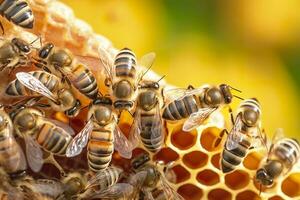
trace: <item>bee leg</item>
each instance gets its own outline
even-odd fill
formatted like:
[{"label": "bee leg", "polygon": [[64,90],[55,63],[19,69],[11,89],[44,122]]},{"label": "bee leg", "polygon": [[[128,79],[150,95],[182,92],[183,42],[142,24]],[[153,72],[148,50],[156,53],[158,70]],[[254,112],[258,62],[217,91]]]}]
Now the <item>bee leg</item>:
[{"label": "bee leg", "polygon": [[232,110],[230,106],[229,108],[229,112],[232,124],[233,126],[235,122],[234,121],[233,111]]},{"label": "bee leg", "polygon": [[194,89],[195,89],[195,87],[191,85],[189,85],[187,89],[191,90]]},{"label": "bee leg", "polygon": [[216,147],[220,144],[222,140],[224,135],[225,135],[225,132],[228,136],[228,132],[227,129],[224,129],[220,132],[219,137],[220,138],[217,138],[214,144],[214,147]]},{"label": "bee leg", "polygon": [[43,162],[52,164],[60,171],[61,175],[62,176],[66,176],[66,174],[62,167],[60,165],[55,159],[52,153],[49,153],[48,157],[43,160],[45,161]]},{"label": "bee leg", "polygon": [[2,35],[4,35],[5,34],[3,25],[0,21],[0,27],[2,31]]}]

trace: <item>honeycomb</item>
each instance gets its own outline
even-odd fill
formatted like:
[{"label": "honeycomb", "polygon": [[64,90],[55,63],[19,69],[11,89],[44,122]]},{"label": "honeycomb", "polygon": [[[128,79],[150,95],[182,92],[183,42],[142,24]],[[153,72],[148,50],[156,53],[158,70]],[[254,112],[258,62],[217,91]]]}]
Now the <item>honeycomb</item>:
[{"label": "honeycomb", "polygon": [[[263,153],[258,150],[251,150],[246,157],[241,165],[234,172],[225,175],[221,172],[219,164],[222,148],[224,144],[225,136],[219,146],[215,147],[213,145],[219,134],[226,124],[221,113],[217,113],[208,123],[191,132],[186,132],[182,131],[182,123],[173,124],[167,123],[167,134],[164,147],[157,154],[151,154],[153,161],[163,161],[167,163],[173,162],[171,169],[177,177],[168,179],[173,187],[187,200],[210,199],[208,200],[219,199],[255,200],[260,199],[276,200],[285,199],[300,199],[300,166],[294,167],[292,171],[284,177],[280,177],[272,188],[262,188],[261,194],[259,194],[259,186],[253,180],[255,174],[255,170],[259,167],[260,162],[263,157]],[[34,40],[37,36],[41,36],[44,42],[49,40],[59,47],[67,48],[73,52],[79,60],[89,66],[96,76],[100,88],[105,88],[103,84],[103,69],[99,60],[98,49],[99,46],[105,47],[112,56],[118,51],[114,48],[109,40],[102,36],[95,34],[89,25],[75,17],[71,9],[58,1],[52,0],[28,0],[33,10],[35,17],[35,22],[34,29],[28,32],[23,29],[13,26],[4,19],[1,19],[5,30],[5,37],[20,37],[30,42]],[[81,155],[76,157],[77,163],[63,158],[58,159],[66,169],[68,167],[77,168],[86,167],[85,152]],[[87,111],[83,111],[80,115],[69,122],[75,131],[79,131],[83,126]],[[120,126],[124,133],[128,133],[132,119],[127,113],[121,115]],[[122,158],[114,152],[112,164],[122,166],[125,170],[129,168],[130,161]],[[2,72],[0,86],[3,88],[9,80],[9,76]],[[53,117],[68,123],[68,119],[61,113],[53,113]],[[133,155],[134,156],[146,151],[142,146],[134,150]],[[149,72],[146,78],[157,80],[157,75],[153,72]],[[83,95],[77,94],[84,101],[84,105],[90,103]],[[7,102],[12,101],[1,94],[2,101]],[[29,71],[31,67],[22,70]],[[53,172],[48,170],[48,174]]]}]

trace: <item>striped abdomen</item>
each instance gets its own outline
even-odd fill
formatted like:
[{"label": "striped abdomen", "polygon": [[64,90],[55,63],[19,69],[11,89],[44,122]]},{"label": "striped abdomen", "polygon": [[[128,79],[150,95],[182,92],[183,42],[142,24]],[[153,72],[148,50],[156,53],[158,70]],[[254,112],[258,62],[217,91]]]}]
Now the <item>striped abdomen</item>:
[{"label": "striped abdomen", "polygon": [[102,170],[104,171],[100,172],[105,174],[104,176],[105,178],[98,181],[98,184],[96,184],[97,188],[97,191],[100,191],[106,189],[111,186],[115,184],[119,180],[121,172],[123,171],[119,168],[115,167],[109,167],[109,168]]},{"label": "striped abdomen", "polygon": [[283,138],[285,139],[280,140],[275,146],[272,152],[272,156],[273,155],[282,162],[286,164],[286,166],[292,166],[296,163],[297,163],[300,158],[300,148],[299,144],[296,140],[287,138]]},{"label": "striped abdomen", "polygon": [[8,173],[12,174],[21,172],[26,170],[26,161],[23,159],[25,158],[23,152],[21,148],[14,138],[9,134],[0,134],[0,166],[4,167],[5,171]]},{"label": "striped abdomen", "polygon": [[136,74],[136,68],[135,70],[136,62],[136,58],[135,54],[129,49],[125,48],[121,50],[120,51],[116,56],[114,63],[116,76],[119,77],[121,76],[122,77],[126,76],[127,77],[135,78]]},{"label": "striped abdomen", "polygon": [[[141,130],[140,134],[141,138],[143,144],[149,151],[154,152],[158,151],[162,145],[163,141],[163,131],[160,129],[164,126],[162,125],[158,126],[157,123],[157,119],[156,119],[154,114],[141,113]],[[156,137],[151,136],[153,135],[154,133]]]},{"label": "striped abdomen", "polygon": [[65,131],[65,130],[50,123],[44,123],[41,127],[41,128],[39,132],[36,137],[36,139],[40,146],[45,150],[56,155],[62,156],[65,155],[67,146],[68,146],[72,139],[71,135]]},{"label": "striped abdomen", "polygon": [[230,150],[227,149],[225,144],[224,149],[222,155],[221,165],[223,173],[227,173],[232,171],[242,162],[246,155],[251,145],[251,142],[246,139],[250,139],[247,137],[243,137],[243,140],[238,144],[237,148]]},{"label": "striped abdomen", "polygon": [[0,4],[0,14],[10,21],[19,26],[25,28],[29,28],[29,29],[33,28],[34,18],[33,13],[27,2],[23,0],[3,0]]},{"label": "striped abdomen", "polygon": [[88,144],[88,148],[87,157],[88,161],[89,169],[94,172],[97,172],[101,170],[106,169],[109,165],[112,158],[113,151],[114,147],[113,142],[113,134],[112,129],[108,128],[107,130],[101,127],[97,129],[94,129],[90,136],[90,139]]},{"label": "striped abdomen", "polygon": [[[46,72],[42,71],[35,71],[33,72],[28,72],[31,74],[36,78],[42,82],[51,92],[55,92],[58,89],[59,85],[59,79],[56,77]],[[6,89],[6,94],[12,96],[25,96],[40,95],[35,92],[26,88],[18,79],[15,80],[9,83],[8,87]]]},{"label": "striped abdomen", "polygon": [[85,67],[83,65],[79,64],[72,70],[72,74],[73,75],[69,76],[70,80],[74,86],[76,88],[83,94],[89,98],[91,99],[95,99],[97,97],[98,91],[98,86],[95,78],[91,71]]},{"label": "striped abdomen", "polygon": [[181,100],[177,100],[172,102],[169,104],[167,106],[163,111],[163,118],[167,120],[173,120],[171,121],[180,120],[189,117],[191,114],[198,111],[198,106],[196,100],[194,96],[187,96]]}]

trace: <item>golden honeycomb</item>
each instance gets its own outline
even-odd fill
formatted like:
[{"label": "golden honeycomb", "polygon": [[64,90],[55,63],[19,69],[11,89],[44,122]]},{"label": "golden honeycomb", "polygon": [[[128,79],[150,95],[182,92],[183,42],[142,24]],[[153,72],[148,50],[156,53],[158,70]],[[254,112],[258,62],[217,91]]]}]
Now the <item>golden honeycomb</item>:
[{"label": "golden honeycomb", "polygon": [[[261,199],[275,200],[286,199],[300,199],[300,166],[294,167],[292,171],[284,177],[280,177],[272,188],[263,188],[261,194],[259,194],[259,187],[253,180],[256,170],[259,166],[260,161],[263,157],[263,151],[251,150],[242,163],[234,172],[227,174],[223,174],[220,169],[219,162],[225,138],[217,148],[213,146],[214,142],[226,124],[221,113],[217,113],[208,123],[191,132],[186,132],[182,131],[182,123],[175,124],[167,123],[166,127],[168,133],[165,139],[165,145],[157,154],[151,154],[153,161],[163,161],[166,163],[173,162],[171,169],[175,173],[176,178],[169,178],[170,183],[185,199],[190,200],[207,199],[211,200],[232,199],[242,200]],[[89,66],[96,75],[100,88],[104,88],[103,81],[104,77],[97,49],[100,45],[106,48],[113,55],[118,51],[114,48],[109,40],[102,36],[95,34],[89,25],[75,17],[71,9],[58,1],[52,0],[28,0],[35,14],[35,20],[34,29],[29,32],[23,29],[13,26],[4,19],[1,19],[5,29],[5,33],[4,37],[10,38],[14,36],[20,37],[30,42],[34,40],[37,36],[41,36],[44,42],[49,41],[53,42],[56,46],[66,48],[72,51],[80,61]],[[61,158],[57,160],[65,167],[77,168],[86,167],[84,152],[79,156],[73,159],[67,159]],[[80,116],[70,121],[71,126],[78,132],[83,126],[87,111],[83,111]],[[132,119],[127,113],[121,115],[120,126],[124,133],[128,133]],[[116,152],[113,157],[113,164],[128,168],[131,161],[121,158]],[[0,86],[3,88],[11,78],[2,71]],[[66,122],[69,120],[61,113],[53,113],[53,117]],[[133,151],[134,156],[146,150],[141,146]],[[152,79],[156,74],[153,72],[149,72],[146,78]],[[76,94],[87,104],[88,100],[80,94]],[[2,95],[2,101],[9,102],[9,99]],[[31,70],[22,68],[17,70]]]}]

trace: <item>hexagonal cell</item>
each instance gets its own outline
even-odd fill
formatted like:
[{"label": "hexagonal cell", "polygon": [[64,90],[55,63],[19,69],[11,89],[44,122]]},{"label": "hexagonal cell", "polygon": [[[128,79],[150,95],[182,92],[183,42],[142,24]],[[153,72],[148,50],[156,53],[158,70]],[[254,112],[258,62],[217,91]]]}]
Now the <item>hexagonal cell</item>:
[{"label": "hexagonal cell", "polygon": [[300,196],[300,173],[294,173],[290,175],[282,182],[282,183],[281,187],[283,192],[290,197],[295,198]]},{"label": "hexagonal cell", "polygon": [[251,170],[255,170],[259,167],[260,163],[260,162],[262,158],[261,154],[259,154],[256,152],[252,152],[248,154],[245,158],[243,162],[243,164],[247,169]]},{"label": "hexagonal cell", "polygon": [[259,200],[261,199],[259,195],[256,193],[252,191],[248,190],[242,192],[238,194],[237,193],[236,200]]},{"label": "hexagonal cell", "polygon": [[269,200],[283,200],[285,199],[277,195],[275,196],[274,196],[268,199]]},{"label": "hexagonal cell", "polygon": [[201,171],[197,174],[196,178],[201,184],[210,186],[219,183],[220,179],[218,174],[215,172],[211,170],[207,170],[209,169]]},{"label": "hexagonal cell", "polygon": [[217,147],[214,145],[217,138],[218,138],[221,131],[219,128],[215,127],[211,127],[204,129],[201,134],[200,141],[201,144],[203,148],[204,148],[208,151],[214,151],[220,148],[219,146]]},{"label": "hexagonal cell", "polygon": [[154,155],[153,160],[156,161],[164,161],[165,163],[169,163],[169,162],[177,160],[179,157],[179,155],[175,151],[170,148],[162,148],[159,152]]},{"label": "hexagonal cell", "polygon": [[205,154],[205,153],[198,151],[194,151],[189,153],[183,156],[183,161],[186,166],[192,169],[196,169],[202,167],[206,165],[208,160],[208,155]]},{"label": "hexagonal cell", "polygon": [[211,157],[211,162],[214,167],[220,170],[221,170],[220,161],[221,157],[221,153],[218,153],[214,155]]},{"label": "hexagonal cell", "polygon": [[215,189],[211,190],[208,194],[208,200],[221,200],[219,199],[226,200],[231,200],[232,198],[232,194],[229,192],[223,189]]},{"label": "hexagonal cell", "polygon": [[182,126],[178,126],[174,128],[171,135],[171,141],[173,145],[182,150],[185,150],[190,148],[194,145],[195,145],[197,137],[197,132],[198,131],[194,130],[191,132],[186,132],[182,130]]},{"label": "hexagonal cell", "polygon": [[203,191],[199,188],[191,184],[185,184],[178,188],[177,192],[183,197],[184,197],[185,200],[197,200],[201,199],[203,195]]},{"label": "hexagonal cell", "polygon": [[225,184],[230,188],[236,190],[241,189],[248,185],[250,180],[249,175],[249,174],[245,172],[240,170],[237,170],[233,172],[225,175]]},{"label": "hexagonal cell", "polygon": [[180,165],[175,165],[177,166],[174,166],[171,170],[174,172],[176,177],[174,177],[175,181],[172,182],[176,183],[180,183],[185,181],[188,180],[191,176],[190,172],[184,168],[184,167]]}]

